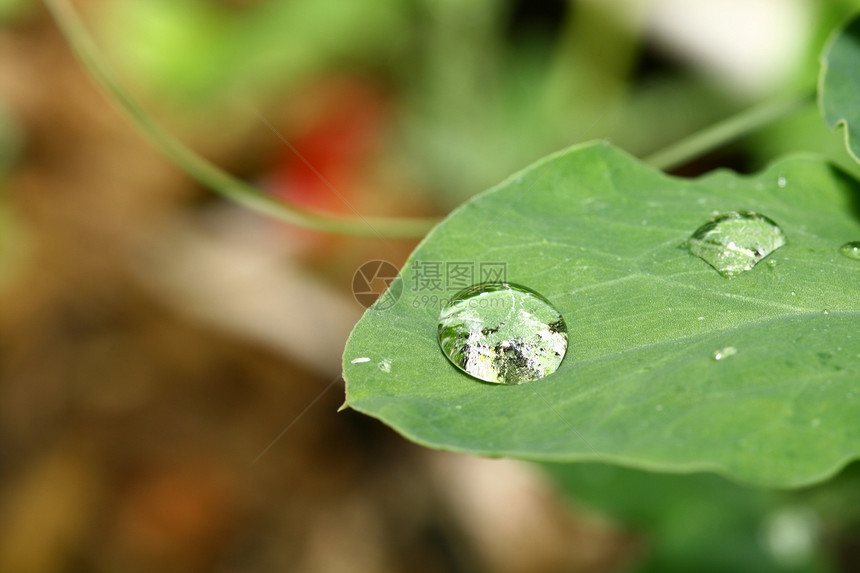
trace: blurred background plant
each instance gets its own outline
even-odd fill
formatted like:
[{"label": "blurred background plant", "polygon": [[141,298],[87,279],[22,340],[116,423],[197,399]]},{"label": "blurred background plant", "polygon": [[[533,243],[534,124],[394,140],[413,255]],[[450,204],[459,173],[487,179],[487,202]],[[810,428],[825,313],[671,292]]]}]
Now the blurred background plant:
[{"label": "blurred background plant", "polygon": [[[860,477],[856,463],[831,482],[799,492],[761,492],[709,475],[667,476],[597,465],[542,467],[424,451],[360,415],[333,412],[341,401],[336,383],[344,340],[363,309],[350,297],[351,274],[366,259],[402,263],[416,241],[336,236],[296,228],[249,213],[210,194],[170,165],[119,114],[78,65],[44,9],[37,0],[0,1],[0,571],[433,571],[855,571],[860,569]],[[820,50],[829,32],[857,7],[847,0],[582,0],[576,1],[474,0],[89,0],[76,2],[102,53],[129,90],[163,125],[216,164],[283,200],[310,209],[339,214],[442,216],[461,202],[543,155],[577,141],[605,137],[637,156],[647,156],[694,132],[760,102],[813,89]],[[754,172],[783,152],[814,151],[857,173],[842,144],[811,105],[677,169],[684,176],[720,167]]]}]

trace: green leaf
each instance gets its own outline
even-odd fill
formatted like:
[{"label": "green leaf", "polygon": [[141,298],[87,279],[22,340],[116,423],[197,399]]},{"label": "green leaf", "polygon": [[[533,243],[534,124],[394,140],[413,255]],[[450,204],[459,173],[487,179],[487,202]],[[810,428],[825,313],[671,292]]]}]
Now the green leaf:
[{"label": "green leaf", "polygon": [[[357,324],[346,346],[343,364],[348,406],[384,421],[410,439],[430,447],[483,455],[555,461],[596,460],[661,471],[715,471],[750,484],[794,487],[827,477],[860,452],[860,265],[836,252],[845,241],[860,237],[858,183],[820,160],[802,157],[782,161],[756,177],[742,177],[724,170],[696,180],[672,179],[606,144],[589,144],[551,156],[463,205],[426,237],[407,262],[391,289],[403,291],[396,304],[387,310],[369,310]],[[439,297],[452,294],[417,290],[416,271],[444,263],[506,263],[508,281],[525,285],[549,299],[565,316],[569,338],[568,354],[556,373],[532,383],[515,386],[483,384],[463,374],[446,360],[436,342]],[[692,232],[716,213],[747,210],[762,213],[781,225],[788,242],[752,269],[729,279],[682,247]],[[712,353],[731,344],[737,353],[716,362]]]},{"label": "green leaf", "polygon": [[822,65],[819,86],[819,102],[822,114],[826,122],[832,129],[839,125],[845,127],[845,146],[855,160],[860,162],[860,14],[848,22],[841,30],[837,31],[822,55]]}]

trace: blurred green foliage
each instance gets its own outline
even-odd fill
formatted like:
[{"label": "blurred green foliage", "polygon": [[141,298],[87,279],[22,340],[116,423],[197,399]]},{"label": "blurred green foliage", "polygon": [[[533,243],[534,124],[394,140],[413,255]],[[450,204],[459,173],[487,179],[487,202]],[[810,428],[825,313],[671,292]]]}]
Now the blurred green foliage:
[{"label": "blurred green foliage", "polygon": [[226,95],[268,94],[294,87],[310,75],[335,66],[368,65],[378,59],[384,61],[392,45],[397,45],[406,24],[406,4],[398,0],[380,0],[366,4],[348,0],[280,1],[256,3],[247,8],[209,0],[119,0],[108,4],[100,22],[100,30],[123,67],[127,67],[137,79],[164,99],[195,106],[217,103]]},{"label": "blurred green foliage", "polygon": [[22,139],[22,131],[16,120],[3,104],[0,100],[0,175],[11,167],[18,157],[21,151]]},{"label": "blurred green foliage", "polygon": [[0,0],[0,24],[11,21],[12,22],[33,11],[38,0]]},{"label": "blurred green foliage", "polygon": [[645,572],[706,572],[767,573],[772,572],[821,573],[839,570],[832,556],[832,545],[840,541],[837,537],[839,531],[856,531],[860,521],[860,464],[854,463],[829,483],[794,492],[767,491],[742,487],[718,476],[706,474],[674,475],[652,473],[615,466],[596,464],[548,464],[544,466],[563,488],[574,496],[576,503],[612,516],[643,536],[646,544],[645,554],[634,570]]},{"label": "blurred green foliage", "polygon": [[23,261],[24,245],[22,239],[22,231],[11,210],[7,195],[8,191],[5,180],[6,174],[20,155],[22,144],[22,135],[20,127],[14,118],[0,101],[0,287],[3,287]]}]

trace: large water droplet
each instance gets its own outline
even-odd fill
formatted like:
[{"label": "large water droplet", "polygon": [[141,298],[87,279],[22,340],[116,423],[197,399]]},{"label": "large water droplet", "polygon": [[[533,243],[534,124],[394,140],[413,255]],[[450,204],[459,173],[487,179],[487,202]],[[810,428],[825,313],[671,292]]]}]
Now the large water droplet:
[{"label": "large water droplet", "polygon": [[786,238],[781,228],[771,219],[761,214],[749,211],[732,211],[715,217],[697,229],[687,241],[687,246],[691,253],[699,257],[712,266],[724,276],[730,278],[751,269],[760,261],[785,244]]},{"label": "large water droplet", "polygon": [[840,253],[849,258],[856,260],[860,260],[860,241],[854,241],[846,243],[839,248]]},{"label": "large water droplet", "polygon": [[473,377],[488,382],[503,384],[519,384],[543,378],[557,370],[567,350],[567,330],[563,317],[549,302],[537,293],[521,286],[507,283],[486,283],[470,287],[458,293],[441,311],[438,329],[439,344],[446,357],[457,367]]}]

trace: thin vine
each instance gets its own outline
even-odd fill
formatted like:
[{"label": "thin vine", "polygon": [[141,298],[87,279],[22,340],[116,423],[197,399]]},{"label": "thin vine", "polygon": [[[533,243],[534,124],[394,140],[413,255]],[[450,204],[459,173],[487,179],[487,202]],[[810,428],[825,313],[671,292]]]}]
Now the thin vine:
[{"label": "thin vine", "polygon": [[60,29],[79,59],[97,82],[140,130],[178,167],[202,184],[244,207],[300,227],[331,233],[359,236],[376,236],[380,238],[404,238],[423,237],[439,220],[434,218],[389,218],[385,217],[339,216],[305,209],[280,200],[220,169],[192,150],[155,122],[124,88],[103,59],[75,10],[67,0],[44,0]]},{"label": "thin vine", "polygon": [[763,102],[689,136],[643,159],[645,163],[661,170],[667,171],[683,165],[690,161],[739,139],[815,103],[815,92],[811,91],[798,96],[785,97]]}]

